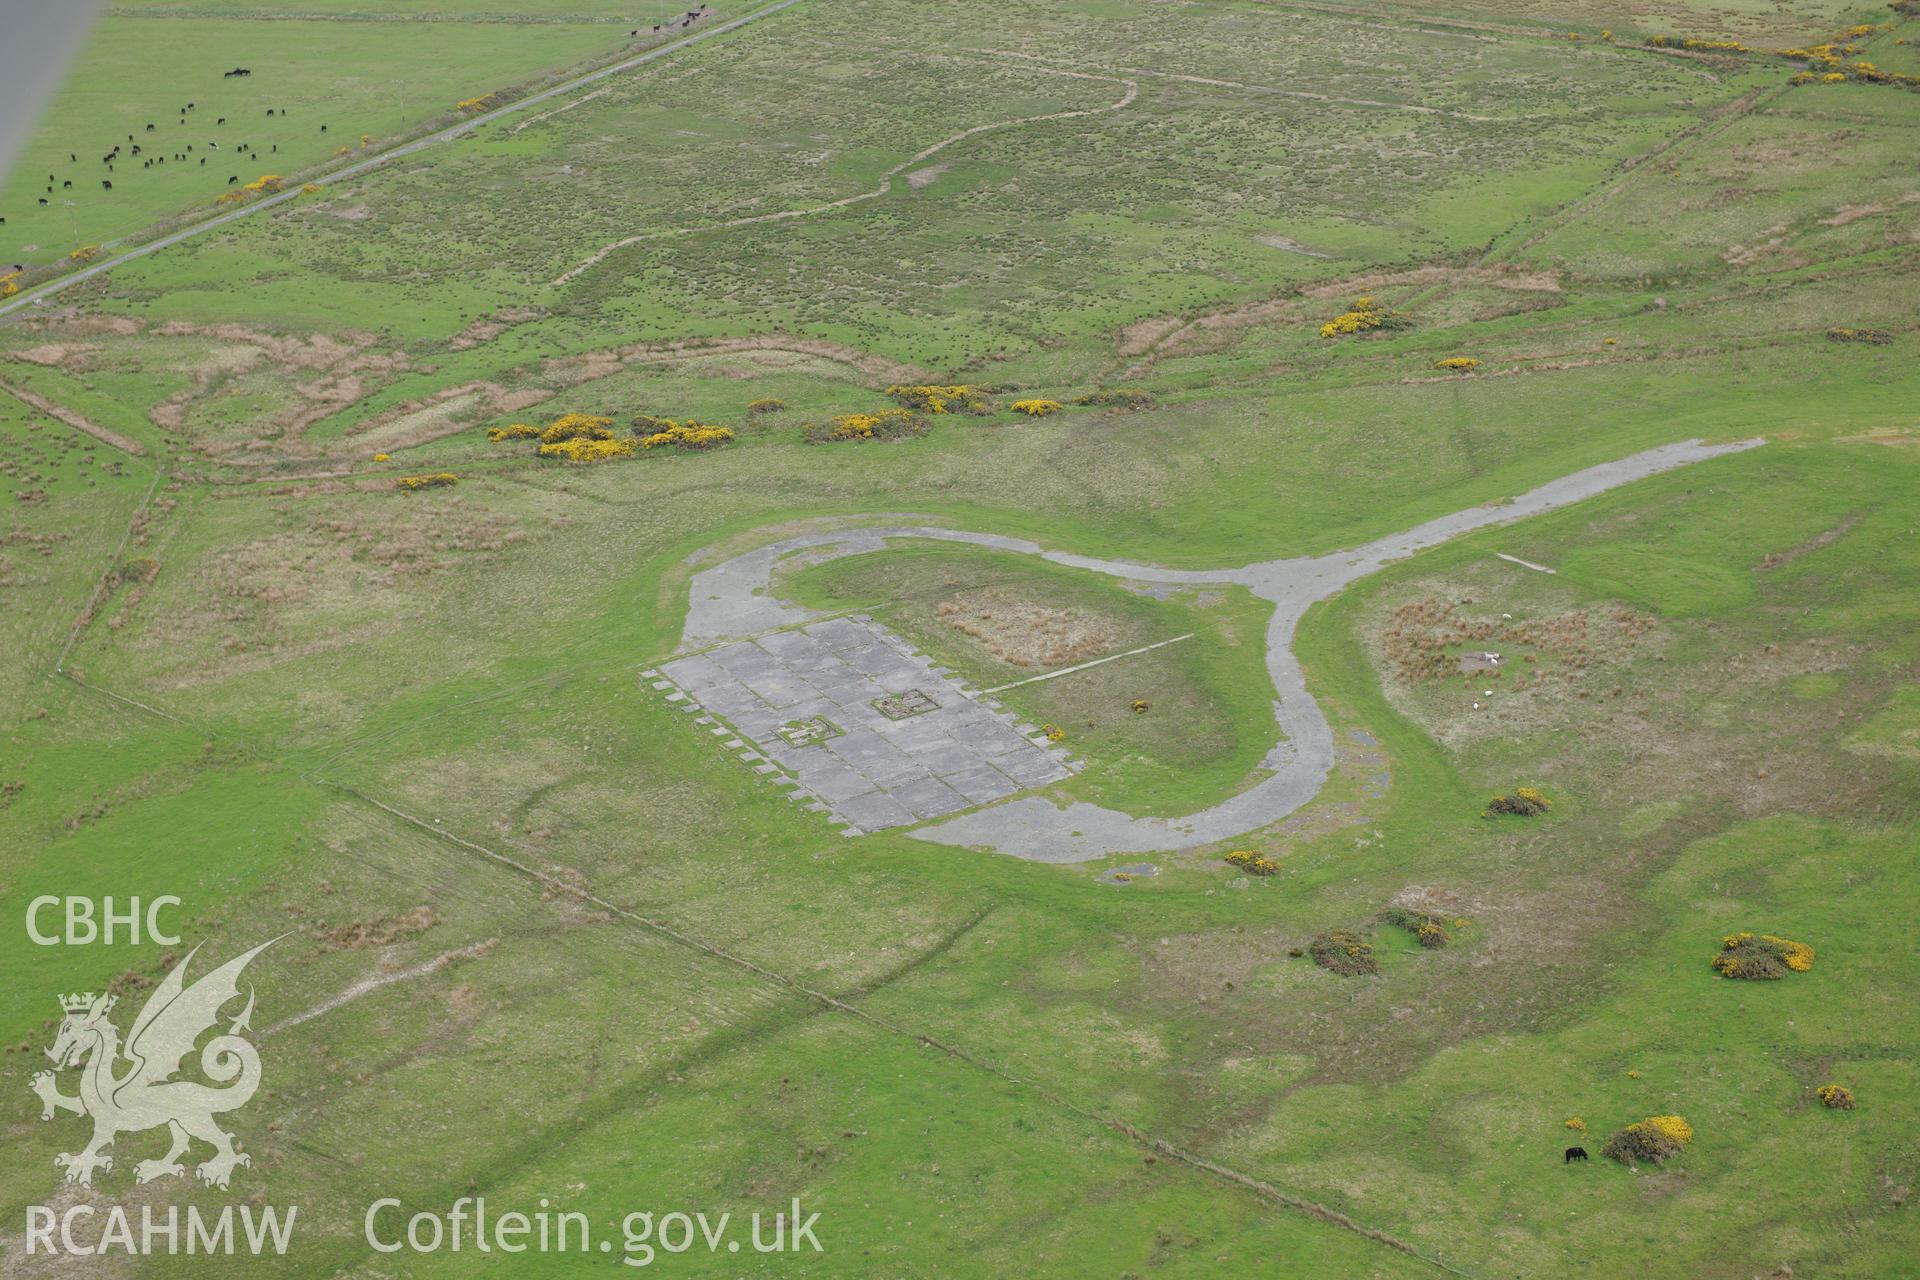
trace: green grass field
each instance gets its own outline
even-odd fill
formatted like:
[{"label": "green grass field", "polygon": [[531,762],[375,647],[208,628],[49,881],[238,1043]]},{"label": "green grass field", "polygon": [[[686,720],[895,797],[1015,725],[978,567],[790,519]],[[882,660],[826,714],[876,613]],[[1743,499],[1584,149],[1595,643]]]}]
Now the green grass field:
[{"label": "green grass field", "polygon": [[[3,938],[0,1268],[25,1275],[569,1276],[608,1273],[622,1254],[377,1254],[362,1235],[368,1204],[577,1210],[612,1241],[629,1211],[820,1211],[820,1254],[662,1253],[650,1268],[677,1275],[1491,1277],[1918,1275],[1913,844],[1920,807],[1920,371],[1920,185],[1910,162],[1920,96],[1873,83],[1789,85],[1790,61],[1639,48],[1654,33],[1794,44],[1878,22],[1858,56],[1904,68],[1914,22],[1844,5],[1346,4],[804,0],[761,21],[121,266],[0,320],[0,914],[18,923],[38,895],[179,895],[184,946],[45,947]],[[850,839],[774,790],[640,677],[676,652],[700,568],[835,519],[930,524],[1030,539],[1051,550],[1200,570],[1337,551],[1645,449],[1695,437],[1768,443],[1401,559],[1306,614],[1295,647],[1336,741],[1332,776],[1304,809],[1220,846],[1051,866],[886,832]],[[459,98],[605,58],[660,16],[586,4],[266,7],[207,2],[112,9],[4,186],[5,245],[35,266],[202,206],[225,188],[174,164],[39,212],[48,164],[211,110],[296,168],[435,119]],[[1239,588],[1154,590],[1018,554],[908,543],[780,574],[778,591],[825,611],[863,610],[979,688],[1191,634],[1191,639],[998,694],[1087,765],[1045,795],[1175,818],[1238,793],[1273,743],[1263,603]],[[206,942],[195,972],[275,936],[249,971],[265,1084],[226,1124],[252,1159],[226,1191],[131,1175],[164,1138],[127,1133],[91,1191],[65,1186],[52,1160],[86,1132],[33,1097],[64,992],[115,989],[127,1018],[185,946]],[[27,1257],[20,1225],[32,1205],[226,1205],[299,1205],[288,1257]],[[486,430],[574,413],[722,423],[730,443],[574,464]],[[807,425],[891,408],[890,386],[979,386],[991,409],[929,416],[908,439],[807,443]],[[1816,962],[1776,983],[1721,979],[1709,961],[1740,930],[1804,941]],[[1631,1168],[1601,1155],[1614,1130],[1654,1115],[1684,1115],[1696,1136],[1676,1158]],[[1370,941],[1379,972],[1342,978],[1303,954],[1331,929]],[[1366,295],[1399,314],[1395,326],[1329,340],[1319,328]],[[1527,785],[1553,801],[1534,819],[1482,817],[1489,797]],[[1398,909],[1443,921],[1449,945],[1430,950],[1387,917]],[[1136,408],[1075,401],[1115,387],[1145,391]],[[1223,860],[1237,849],[1279,865],[1255,877]],[[1463,673],[1460,658],[1490,647],[1503,669]]]}]

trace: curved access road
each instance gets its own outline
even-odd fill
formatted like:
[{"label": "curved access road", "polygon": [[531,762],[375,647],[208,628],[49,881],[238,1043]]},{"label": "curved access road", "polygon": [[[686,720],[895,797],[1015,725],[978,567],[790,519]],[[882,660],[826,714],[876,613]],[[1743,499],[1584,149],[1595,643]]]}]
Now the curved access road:
[{"label": "curved access road", "polygon": [[1275,689],[1273,712],[1279,739],[1262,760],[1259,780],[1220,804],[1177,818],[1138,817],[1080,800],[1062,806],[1040,795],[1023,795],[911,831],[913,838],[950,845],[988,849],[1035,861],[1069,863],[1107,856],[1185,849],[1229,840],[1276,822],[1309,802],[1322,788],[1334,764],[1333,732],[1307,687],[1291,641],[1306,609],[1385,565],[1468,532],[1544,513],[1648,476],[1759,446],[1760,439],[1711,446],[1697,439],[1650,450],[1572,473],[1505,502],[1490,503],[1435,519],[1352,550],[1216,570],[1181,570],[1053,552],[1025,539],[912,525],[855,528],[786,538],[700,571],[693,578],[682,648],[699,648],[802,623],[820,615],[772,595],[771,576],[775,563],[804,550],[817,561],[879,550],[896,538],[935,539],[1039,556],[1051,562],[1137,581],[1189,584],[1238,584],[1275,606],[1267,633],[1266,665]]}]

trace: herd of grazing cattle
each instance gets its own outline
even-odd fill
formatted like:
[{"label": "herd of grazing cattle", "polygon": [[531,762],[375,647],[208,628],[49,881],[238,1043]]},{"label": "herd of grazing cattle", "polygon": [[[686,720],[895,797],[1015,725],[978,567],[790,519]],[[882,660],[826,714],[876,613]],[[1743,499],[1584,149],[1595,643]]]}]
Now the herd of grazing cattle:
[{"label": "herd of grazing cattle", "polygon": [[[121,163],[130,166],[133,159],[140,159],[142,170],[154,170],[170,163],[185,164],[197,162],[197,167],[205,167],[209,156],[222,150],[220,142],[213,140],[168,147],[163,154],[152,154],[152,138],[144,145],[136,142],[136,134],[127,134],[124,142],[117,142],[101,155],[98,162],[107,174],[116,174]],[[48,208],[57,183],[60,190],[72,190],[75,178],[48,173],[44,195],[38,198],[38,207]],[[234,155],[257,157],[261,154],[250,143],[242,141],[229,146]],[[188,102],[178,110],[178,126],[187,127],[198,103]],[[291,115],[288,108],[281,106],[266,108],[265,117],[283,119]],[[223,73],[223,78],[251,77],[251,68],[236,67]],[[115,189],[114,178],[99,177],[101,189],[109,193]],[[157,123],[147,121],[142,134],[151,135],[159,132]],[[227,117],[216,117],[215,129],[224,129],[228,123]],[[77,153],[69,152],[69,163],[79,165]],[[226,179],[229,186],[239,183],[239,174]],[[278,143],[270,144],[270,154],[278,152]],[[327,133],[327,124],[319,125],[319,132]],[[0,214],[0,224],[6,223],[6,217]]]},{"label": "herd of grazing cattle", "polygon": [[[178,165],[197,161],[197,167],[206,167],[208,155],[196,153],[196,146],[190,143],[160,155],[147,155],[142,145],[134,145],[135,135],[127,134],[125,143],[116,143],[99,159],[108,174],[116,173],[115,163],[129,163],[135,158],[141,159],[143,171],[163,167],[171,160]],[[710,13],[709,5],[702,3],[696,8],[687,11],[677,20],[654,25],[650,30],[655,33],[677,26],[683,30]],[[73,180],[50,172],[47,176],[46,195],[38,197],[39,208],[49,208],[56,181],[62,190],[72,190]],[[222,73],[224,79],[247,78],[253,74],[251,68],[235,67]],[[185,127],[197,104],[189,102],[179,109],[178,124]],[[259,156],[249,143],[241,142],[233,148],[235,154]],[[267,118],[285,118],[291,114],[285,107],[265,109]],[[100,177],[101,190],[109,192],[115,190],[112,178]],[[220,143],[208,140],[204,145],[206,153],[219,152]],[[157,133],[157,124],[148,121],[144,133]],[[226,186],[239,183],[239,174],[228,176]],[[217,117],[216,129],[227,125],[226,117]],[[69,162],[77,164],[77,153],[69,153]],[[325,134],[329,127],[323,122],[318,131]],[[270,153],[278,153],[278,144],[271,144]],[[637,37],[640,30],[636,28],[628,34]],[[6,224],[6,217],[0,214],[0,224]],[[123,146],[131,149],[123,153]]]},{"label": "herd of grazing cattle", "polygon": [[[650,30],[654,34],[677,27],[685,30],[695,22],[709,14],[709,6],[703,2],[695,9],[686,11],[677,21],[670,19],[663,23],[653,25]],[[629,37],[637,37],[640,31],[636,28],[629,32]]]}]

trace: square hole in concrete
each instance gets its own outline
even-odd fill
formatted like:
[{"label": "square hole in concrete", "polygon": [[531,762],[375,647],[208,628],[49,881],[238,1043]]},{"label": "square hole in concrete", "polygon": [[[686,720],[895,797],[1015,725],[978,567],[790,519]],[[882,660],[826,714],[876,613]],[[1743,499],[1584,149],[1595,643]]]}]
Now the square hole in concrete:
[{"label": "square hole in concrete", "polygon": [[871,705],[888,719],[897,721],[936,710],[940,706],[930,696],[918,689],[910,689],[901,693],[872,700]]},{"label": "square hole in concrete", "polygon": [[791,746],[798,748],[812,746],[843,735],[845,731],[823,716],[787,722],[776,729],[777,735]]}]

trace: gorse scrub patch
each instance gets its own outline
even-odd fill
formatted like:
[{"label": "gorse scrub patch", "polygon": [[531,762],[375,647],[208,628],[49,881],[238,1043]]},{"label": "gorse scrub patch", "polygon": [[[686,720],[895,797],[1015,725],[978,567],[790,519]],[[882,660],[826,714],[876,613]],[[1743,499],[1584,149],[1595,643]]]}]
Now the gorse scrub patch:
[{"label": "gorse scrub patch", "polygon": [[691,419],[684,422],[643,414],[632,420],[634,439],[621,438],[614,428],[612,417],[573,412],[561,416],[543,428],[521,423],[488,429],[487,435],[490,442],[524,439],[538,440],[538,457],[581,463],[600,462],[632,457],[639,451],[665,447],[695,450],[713,449],[734,439],[732,429]]},{"label": "gorse scrub patch", "polygon": [[950,385],[892,385],[886,391],[902,408],[930,414],[963,413],[979,415],[992,411],[992,402],[980,388],[962,384]]},{"label": "gorse scrub patch", "polygon": [[1481,362],[1477,358],[1467,357],[1451,357],[1436,361],[1433,366],[1437,370],[1456,372],[1471,372],[1479,367]]},{"label": "gorse scrub patch", "polygon": [[1816,1094],[1823,1106],[1829,1109],[1846,1110],[1854,1110],[1856,1105],[1854,1095],[1850,1089],[1837,1083],[1827,1083],[1817,1087]]},{"label": "gorse scrub patch", "polygon": [[746,411],[749,416],[757,416],[784,411],[788,407],[785,401],[776,397],[766,397],[752,401],[747,407]]},{"label": "gorse scrub patch", "polygon": [[1613,1134],[1603,1149],[1603,1154],[1624,1164],[1632,1165],[1643,1162],[1659,1165],[1679,1154],[1689,1145],[1694,1135],[1693,1129],[1683,1117],[1676,1115],[1660,1115],[1630,1124]]},{"label": "gorse scrub patch", "polygon": [[1332,930],[1315,938],[1309,945],[1309,953],[1315,964],[1342,976],[1360,976],[1378,973],[1379,967],[1371,943],[1357,934],[1346,930]]},{"label": "gorse scrub patch", "polygon": [[862,440],[897,440],[925,434],[929,428],[924,418],[903,408],[890,408],[871,412],[859,412],[839,415],[823,423],[808,423],[801,426],[802,438],[808,444],[833,443]]},{"label": "gorse scrub patch", "polygon": [[1519,787],[1512,792],[1494,796],[1483,811],[1482,817],[1507,816],[1531,817],[1543,814],[1552,809],[1551,801],[1536,789],[1529,787]]},{"label": "gorse scrub patch", "polygon": [[702,451],[718,448],[732,441],[736,435],[730,428],[690,419],[684,422],[668,421],[664,428],[639,438],[638,445],[640,449],[672,448],[694,451]]},{"label": "gorse scrub patch", "polygon": [[1249,851],[1242,850],[1228,853],[1224,861],[1253,875],[1262,877],[1274,875],[1281,869],[1279,863],[1262,855]]},{"label": "gorse scrub patch", "polygon": [[1841,327],[1831,327],[1826,332],[1826,336],[1829,341],[1839,343],[1857,343],[1871,345],[1890,345],[1894,340],[1893,334],[1885,330],[1873,328]]},{"label": "gorse scrub patch", "polygon": [[1324,323],[1318,332],[1322,338],[1335,338],[1380,329],[1392,329],[1404,327],[1408,322],[1404,314],[1390,309],[1368,294],[1354,299],[1349,310]]},{"label": "gorse scrub patch", "polygon": [[1050,399],[1034,398],[1016,401],[1011,404],[1010,408],[1029,417],[1044,417],[1061,411],[1064,407],[1060,402]]},{"label": "gorse scrub patch", "polygon": [[1452,939],[1444,923],[1440,918],[1427,913],[1396,908],[1384,913],[1386,922],[1411,933],[1422,947],[1430,949],[1444,948]]},{"label": "gorse scrub patch", "polygon": [[396,488],[404,492],[411,492],[434,488],[455,486],[458,482],[458,477],[454,473],[442,472],[436,473],[401,477],[396,480]]},{"label": "gorse scrub patch", "polygon": [[572,462],[597,462],[633,456],[637,443],[631,440],[611,438],[575,437],[561,441],[541,444],[537,451],[539,457],[557,458]]},{"label": "gorse scrub patch", "polygon": [[1712,968],[1724,977],[1757,980],[1779,980],[1790,972],[1809,972],[1813,965],[1815,950],[1806,944],[1772,935],[1737,932],[1723,938],[1721,950],[1711,960]]}]

